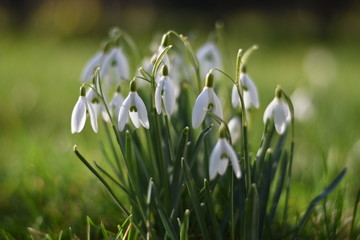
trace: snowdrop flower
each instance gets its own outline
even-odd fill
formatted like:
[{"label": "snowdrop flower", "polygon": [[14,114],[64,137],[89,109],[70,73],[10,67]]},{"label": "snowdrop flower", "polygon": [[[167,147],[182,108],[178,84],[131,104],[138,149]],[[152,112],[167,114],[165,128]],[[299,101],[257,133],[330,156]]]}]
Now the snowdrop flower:
[{"label": "snowdrop flower", "polygon": [[223,112],[221,104],[219,99],[215,93],[213,89],[213,75],[212,73],[208,73],[205,86],[200,94],[197,98],[194,105],[192,112],[192,124],[193,128],[196,128],[201,124],[205,117],[206,113],[206,111],[211,111],[217,116],[222,119],[223,119]]},{"label": "snowdrop flower", "polygon": [[280,88],[278,87],[275,92],[275,97],[267,107],[264,113],[263,119],[264,125],[269,119],[273,118],[274,120],[275,128],[276,130],[280,135],[284,133],[286,129],[286,125],[290,122],[291,118],[290,110],[288,104],[282,100],[281,95],[282,94]]},{"label": "snowdrop flower", "polygon": [[220,52],[217,46],[213,43],[210,42],[205,44],[197,51],[196,55],[199,61],[200,65],[201,75],[204,76],[208,73],[210,69],[215,67],[220,69],[221,65],[221,57]]},{"label": "snowdrop flower", "polygon": [[112,116],[114,116],[118,117],[119,115],[120,108],[124,100],[121,94],[121,90],[120,86],[118,86],[116,91],[111,101],[110,102],[110,109]]},{"label": "snowdrop flower", "polygon": [[223,126],[223,124],[220,128],[220,137],[212,152],[210,156],[210,160],[209,171],[210,180],[212,180],[218,175],[216,174],[222,175],[224,174],[227,168],[229,161],[230,160],[232,167],[236,177],[239,178],[241,177],[241,172],[239,162],[236,154],[234,150],[230,144],[229,143],[225,136],[225,130]]},{"label": "snowdrop flower", "polygon": [[[169,38],[168,34],[164,34],[162,38],[161,43],[157,50],[153,55],[151,58],[151,63],[153,66],[160,55],[163,50],[168,46],[169,46]],[[163,57],[162,61],[169,67],[170,63],[169,59],[166,53]]]},{"label": "snowdrop flower", "polygon": [[241,121],[239,117],[235,116],[230,120],[228,124],[229,130],[231,137],[232,142],[234,143],[239,139],[241,135],[242,127]]},{"label": "snowdrop flower", "polygon": [[84,87],[80,87],[80,95],[78,100],[73,110],[71,118],[71,132],[73,133],[77,133],[81,132],[85,125],[86,119],[86,115],[87,111],[89,113],[91,125],[95,133],[97,133],[98,129],[98,127],[96,115],[95,111],[92,106],[88,100],[85,96],[86,95],[86,91]]},{"label": "snowdrop flower", "polygon": [[[256,87],[254,83],[248,75],[245,72],[240,74],[240,81],[241,85],[243,88],[243,93],[245,109],[249,109],[252,107],[259,108],[259,101],[258,92]],[[238,93],[236,85],[234,85],[232,91],[232,104],[234,108],[240,103],[240,97]]]},{"label": "snowdrop flower", "polygon": [[102,65],[104,58],[104,54],[103,52],[99,52],[89,60],[85,66],[83,71],[81,75],[81,78],[82,82],[91,82],[92,80],[93,75],[94,71],[97,67]]},{"label": "snowdrop flower", "polygon": [[107,80],[106,81],[111,83],[112,81],[116,82],[120,82],[121,80],[125,80],[129,78],[129,65],[127,60],[123,52],[122,51],[119,47],[116,47],[112,49],[105,55],[101,68],[100,73],[101,80],[102,79],[106,78]]},{"label": "snowdrop flower", "polygon": [[[106,109],[103,103],[103,102],[100,101],[97,94],[94,90],[94,86],[92,83],[92,88],[89,89],[86,94],[86,97],[90,105],[91,105],[95,112],[96,117],[97,119],[100,114],[106,122],[110,122],[110,119],[107,112],[106,113]],[[105,99],[106,101],[106,98]]]},{"label": "snowdrop flower", "polygon": [[157,85],[155,92],[155,103],[156,109],[158,114],[161,114],[163,108],[162,107],[162,103],[163,103],[165,111],[168,115],[170,115],[174,112],[175,106],[175,89],[173,84],[169,77],[168,69],[166,65],[164,65],[162,69],[162,76],[158,84]]},{"label": "snowdrop flower", "polygon": [[149,124],[147,112],[146,107],[143,101],[139,96],[136,91],[136,83],[135,81],[131,81],[130,86],[130,92],[121,105],[118,117],[118,127],[121,132],[124,129],[125,125],[128,121],[129,115],[131,120],[136,128],[139,128],[140,126],[141,125],[147,129],[149,128]]}]

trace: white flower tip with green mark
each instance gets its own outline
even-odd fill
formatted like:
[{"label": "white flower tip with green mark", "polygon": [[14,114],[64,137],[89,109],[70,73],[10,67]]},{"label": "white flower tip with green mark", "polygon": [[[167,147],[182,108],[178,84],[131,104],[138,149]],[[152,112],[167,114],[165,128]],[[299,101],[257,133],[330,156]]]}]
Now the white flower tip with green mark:
[{"label": "white flower tip with green mark", "polygon": [[74,107],[71,118],[71,132],[74,133],[80,133],[83,129],[85,125],[86,119],[86,112],[88,112],[89,113],[91,125],[95,133],[99,132],[98,131],[97,119],[95,111],[85,96],[80,96],[77,102]]},{"label": "white flower tip with green mark", "polygon": [[214,91],[213,88],[205,86],[202,91],[197,98],[194,105],[192,112],[192,124],[193,128],[197,128],[201,124],[205,117],[206,113],[206,111],[212,111],[215,115],[221,119],[223,119],[223,112],[221,103]]},{"label": "white flower tip with green mark", "polygon": [[219,139],[212,152],[210,156],[210,160],[209,171],[210,180],[212,180],[218,175],[216,174],[222,175],[224,174],[227,168],[229,161],[230,160],[234,173],[237,178],[241,178],[241,172],[239,163],[238,159],[234,150],[227,140],[224,138],[219,138]]},{"label": "white flower tip with green mark", "polygon": [[170,115],[174,112],[175,108],[176,100],[175,86],[167,75],[163,75],[165,76],[162,76],[156,88],[155,93],[155,104],[156,110],[158,114],[161,114],[163,108],[162,106],[164,105],[165,110],[168,115]]},{"label": "white flower tip with green mark", "polygon": [[[249,76],[245,73],[241,73],[240,76],[240,81],[243,88],[243,94],[245,109],[250,109],[251,107],[258,108],[259,108],[260,104],[259,103],[259,98],[257,88],[256,86]],[[238,93],[236,85],[233,85],[232,94],[231,101],[232,99],[232,104],[234,108],[240,103],[240,97]]]},{"label": "white flower tip with green mark", "polygon": [[285,132],[287,124],[290,122],[291,118],[289,106],[280,98],[276,96],[271,102],[266,109],[264,113],[263,120],[264,124],[270,119],[274,119],[275,128],[278,134],[282,135]]},{"label": "white flower tip with green mark", "polygon": [[121,132],[124,128],[126,123],[128,122],[129,116],[135,127],[138,128],[142,125],[144,128],[149,129],[149,124],[147,112],[146,107],[144,103],[137,93],[136,91],[130,91],[129,95],[126,97],[121,106],[120,109],[118,117],[118,127]]}]

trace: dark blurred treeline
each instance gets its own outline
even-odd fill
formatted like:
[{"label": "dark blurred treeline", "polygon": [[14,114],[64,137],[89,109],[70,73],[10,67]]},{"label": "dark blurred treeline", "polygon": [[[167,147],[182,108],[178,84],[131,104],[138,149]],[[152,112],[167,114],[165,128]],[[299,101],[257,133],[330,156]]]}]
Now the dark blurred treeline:
[{"label": "dark blurred treeline", "polygon": [[269,19],[281,17],[279,21],[289,18],[293,18],[294,13],[300,13],[302,19],[309,18],[305,20],[314,24],[320,36],[326,36],[332,33],[334,24],[339,28],[339,22],[347,27],[352,32],[360,32],[357,28],[360,27],[360,1],[354,0],[331,1],[325,0],[297,0],[293,1],[285,0],[272,1],[266,0],[256,0],[250,1],[236,0],[111,0],[0,0],[0,29],[6,27],[12,31],[33,30],[40,32],[53,32],[57,31],[64,35],[85,34],[90,31],[95,33],[104,27],[119,25],[135,32],[140,32],[148,28],[171,22],[190,26],[202,21],[204,25],[208,24],[212,26],[215,21],[221,19],[229,19],[229,17],[237,17],[245,12],[255,12]]}]

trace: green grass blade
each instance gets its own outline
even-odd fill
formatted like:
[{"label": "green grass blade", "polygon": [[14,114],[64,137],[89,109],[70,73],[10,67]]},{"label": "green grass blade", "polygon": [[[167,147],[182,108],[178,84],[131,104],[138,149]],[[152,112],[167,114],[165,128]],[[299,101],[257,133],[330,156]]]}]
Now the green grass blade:
[{"label": "green grass blade", "polygon": [[205,200],[209,214],[212,226],[212,228],[215,234],[215,239],[222,239],[220,230],[221,230],[220,226],[216,217],[215,210],[214,212],[215,207],[214,207],[212,199],[211,192],[208,181],[205,178],[204,181],[204,190]]},{"label": "green grass blade", "polygon": [[195,147],[192,153],[191,159],[189,165],[190,168],[192,168],[192,167],[195,162],[198,152],[199,152],[202,145],[204,141],[206,135],[212,130],[213,124],[211,124],[202,131],[198,138],[196,142]]},{"label": "green grass blade", "polygon": [[347,168],[344,168],[339,174],[333,181],[330,185],[329,185],[318,195],[312,200],[307,209],[299,224],[295,233],[292,239],[296,239],[298,235],[301,231],[302,229],[305,225],[307,221],[310,216],[313,209],[317,204],[318,202],[322,200],[332,192],[338,185],[346,174]]},{"label": "green grass blade", "polygon": [[250,189],[246,200],[245,219],[245,233],[245,239],[248,240],[258,240],[259,238],[259,198],[257,190],[256,184],[253,183]]},{"label": "green grass blade", "polygon": [[210,239],[208,233],[206,226],[203,210],[201,206],[200,205],[200,201],[198,193],[196,190],[196,188],[194,180],[191,174],[190,169],[184,158],[183,158],[181,162],[182,163],[182,167],[184,174],[186,184],[191,200],[192,201],[196,216],[200,229],[203,235],[202,238],[205,239]]},{"label": "green grass blade", "polygon": [[159,55],[156,60],[154,64],[154,66],[152,72],[152,76],[154,77],[157,73],[160,66],[163,58],[164,56],[167,52],[172,46],[173,45],[168,45],[170,46],[165,47]]},{"label": "green grass blade", "polygon": [[172,224],[170,219],[167,215],[162,203],[160,202],[158,193],[157,189],[155,185],[151,185],[153,186],[153,194],[155,201],[156,209],[159,214],[161,221],[165,229],[166,233],[166,234],[169,238],[173,240],[177,240],[178,238],[175,230]]},{"label": "green grass blade", "polygon": [[281,195],[282,194],[285,182],[287,170],[288,160],[286,151],[282,160],[280,171],[280,175],[278,180],[277,187],[273,196],[272,201],[269,217],[269,223],[272,223],[274,219],[279,202]]},{"label": "green grass blade", "polygon": [[77,156],[85,165],[100,181],[106,188],[117,204],[126,217],[127,217],[131,214],[130,213],[123,205],[112,189],[109,185],[102,177],[89,163],[78,151],[76,145],[75,145],[73,150],[74,152]]},{"label": "green grass blade", "polygon": [[[179,228],[180,226],[180,240],[188,240],[188,236],[189,222],[190,210],[187,209],[185,212],[184,216],[184,220],[183,221],[180,225]],[[180,223],[180,220],[179,221]]]},{"label": "green grass blade", "polygon": [[351,226],[350,231],[351,236],[355,238],[356,237],[354,231],[354,227],[357,213],[358,209],[358,204],[360,200],[360,190],[359,188],[357,195],[353,210]]}]

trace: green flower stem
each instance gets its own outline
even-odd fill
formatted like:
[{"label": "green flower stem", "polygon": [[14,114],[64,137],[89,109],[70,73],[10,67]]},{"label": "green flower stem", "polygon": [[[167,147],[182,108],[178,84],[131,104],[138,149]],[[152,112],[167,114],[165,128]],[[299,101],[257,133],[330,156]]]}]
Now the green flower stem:
[{"label": "green flower stem", "polygon": [[230,205],[231,223],[231,239],[234,240],[235,238],[235,226],[234,209],[234,174],[231,170],[230,175],[230,182],[229,186],[230,190]]},{"label": "green flower stem", "polygon": [[169,148],[169,149],[171,160],[170,162],[173,162],[175,159],[173,146],[171,138],[170,126],[169,121],[169,117],[166,113],[164,116],[166,129],[167,131],[167,137]]},{"label": "green flower stem", "polygon": [[155,75],[153,75],[151,81],[151,86],[152,90],[151,91],[152,111],[154,119],[155,137],[157,152],[159,153],[158,158],[156,158],[157,163],[159,170],[160,175],[158,180],[159,182],[160,180],[163,185],[163,189],[165,193],[165,197],[166,201],[163,202],[168,203],[169,203],[169,191],[169,179],[166,177],[168,176],[166,164],[164,156],[164,154],[161,141],[161,135],[160,128],[159,117],[156,110],[155,103],[155,89],[156,91]]},{"label": "green flower stem", "polygon": [[242,117],[243,137],[243,145],[245,162],[246,174],[246,183],[247,191],[249,191],[251,187],[251,165],[249,157],[248,144],[248,133],[247,129],[248,125],[247,122],[247,118],[245,106],[243,97],[242,93],[240,89],[240,82],[239,80],[236,84],[237,90],[240,97],[242,113]]},{"label": "green flower stem", "polygon": [[291,100],[289,96],[281,89],[281,92],[285,99],[289,107],[291,116],[291,128],[292,132],[291,137],[291,142],[290,155],[288,173],[288,179],[286,189],[285,204],[284,208],[283,223],[283,231],[285,231],[287,219],[288,211],[288,204],[290,192],[291,181],[292,171],[293,157],[295,142],[295,125],[294,112],[294,108]]},{"label": "green flower stem", "polygon": [[126,217],[130,216],[131,213],[126,209],[113,191],[110,186],[102,177],[89,163],[80,153],[77,149],[77,148],[76,144],[73,149],[74,152],[77,156],[90,171],[95,175],[106,188],[124,214]]}]

